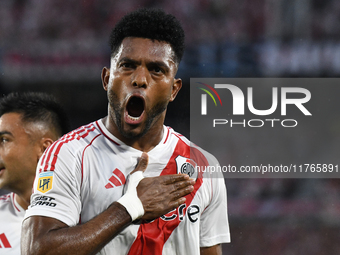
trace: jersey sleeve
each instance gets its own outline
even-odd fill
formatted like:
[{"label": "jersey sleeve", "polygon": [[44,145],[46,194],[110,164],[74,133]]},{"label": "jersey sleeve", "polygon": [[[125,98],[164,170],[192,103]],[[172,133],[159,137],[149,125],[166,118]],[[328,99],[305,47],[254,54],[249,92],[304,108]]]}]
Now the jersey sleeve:
[{"label": "jersey sleeve", "polygon": [[201,216],[200,235],[200,247],[208,247],[213,246],[217,244],[230,242],[230,235],[228,218],[227,205],[227,194],[225,182],[222,174],[217,174],[215,173],[206,179],[210,186],[211,198],[210,202],[207,206],[203,212]]},{"label": "jersey sleeve", "polygon": [[42,216],[54,218],[70,226],[76,225],[79,221],[79,217],[81,210],[80,190],[81,182],[81,163],[80,158],[72,148],[72,147],[59,141],[48,148],[40,159],[38,165],[31,198],[31,203],[26,213],[25,218],[32,216]]}]

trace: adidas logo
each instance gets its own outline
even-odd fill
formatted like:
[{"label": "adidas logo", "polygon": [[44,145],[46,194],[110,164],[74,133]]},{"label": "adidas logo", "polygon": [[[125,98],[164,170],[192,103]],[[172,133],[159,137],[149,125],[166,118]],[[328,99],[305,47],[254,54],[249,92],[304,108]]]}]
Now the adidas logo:
[{"label": "adidas logo", "polygon": [[12,248],[5,234],[3,233],[1,234],[0,235],[0,248]]},{"label": "adidas logo", "polygon": [[116,168],[113,172],[112,176],[109,178],[109,182],[105,185],[105,188],[108,189],[120,186],[125,184],[126,180],[124,175],[120,170]]}]

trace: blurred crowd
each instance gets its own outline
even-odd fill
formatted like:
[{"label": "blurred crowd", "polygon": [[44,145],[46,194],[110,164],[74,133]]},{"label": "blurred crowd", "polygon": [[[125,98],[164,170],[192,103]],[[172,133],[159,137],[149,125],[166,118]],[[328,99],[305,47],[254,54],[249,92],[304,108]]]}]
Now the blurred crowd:
[{"label": "blurred crowd", "polygon": [[180,70],[181,74],[189,77],[198,76],[248,77],[269,76],[334,76],[340,74],[340,45],[339,41],[340,5],[337,0],[274,0],[204,0],[176,1],[132,0],[118,1],[104,0],[98,1],[92,0],[80,1],[72,0],[65,2],[53,0],[7,0],[0,2],[0,36],[1,46],[0,64],[5,81],[20,82],[26,79],[37,81],[43,81],[43,69],[49,78],[54,80],[71,79],[75,81],[95,79],[94,71],[107,61],[105,56],[108,52],[107,38],[112,26],[122,15],[139,7],[160,7],[174,14],[182,21],[186,34],[187,50]]},{"label": "blurred crowd", "polygon": [[[101,117],[98,112],[104,97],[99,97],[91,88],[92,82],[100,83],[100,72],[102,67],[108,64],[109,58],[108,36],[113,25],[125,14],[139,7],[160,7],[177,16],[183,24],[186,34],[186,51],[178,73],[187,84],[190,77],[335,77],[340,75],[340,0],[172,0],[125,0],[121,1],[103,0],[70,0],[66,1],[52,0],[6,0],[0,2],[0,92],[8,92],[15,88],[24,89],[34,88],[35,84],[48,84],[56,88],[49,90],[58,94],[68,95],[75,119],[79,118],[80,111],[85,109],[92,120]],[[334,179],[227,179],[229,206],[233,242],[229,248],[236,254],[267,254],[335,254],[337,242],[329,242],[339,237],[340,217],[340,180]],[[169,113],[170,123],[182,122],[176,119],[178,115]],[[253,242],[248,236],[256,236],[263,241]],[[256,146],[248,146],[249,151],[256,151]],[[288,245],[295,241],[300,240],[297,246]],[[79,96],[79,100],[74,100],[74,92]],[[103,115],[107,109],[101,107]],[[331,151],[332,155],[336,155],[338,151]]]}]

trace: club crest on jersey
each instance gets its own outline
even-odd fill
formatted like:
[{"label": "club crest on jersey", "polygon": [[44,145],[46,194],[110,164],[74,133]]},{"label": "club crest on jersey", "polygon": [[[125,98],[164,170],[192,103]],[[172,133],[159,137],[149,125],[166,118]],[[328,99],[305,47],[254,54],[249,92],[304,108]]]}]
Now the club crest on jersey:
[{"label": "club crest on jersey", "polygon": [[196,168],[197,165],[196,162],[191,159],[183,157],[179,155],[179,156],[176,157],[175,162],[176,160],[177,169],[177,173],[187,174],[190,177],[196,180],[198,175]]},{"label": "club crest on jersey", "polygon": [[50,190],[51,190],[52,186],[53,178],[53,172],[44,172],[40,174],[39,177],[37,185],[37,190],[43,193],[45,193]]}]

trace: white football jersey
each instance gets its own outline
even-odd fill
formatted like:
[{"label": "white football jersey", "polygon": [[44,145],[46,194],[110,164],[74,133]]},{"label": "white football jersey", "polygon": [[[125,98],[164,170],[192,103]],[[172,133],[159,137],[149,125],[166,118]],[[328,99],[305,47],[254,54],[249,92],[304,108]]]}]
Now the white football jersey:
[{"label": "white football jersey", "polygon": [[11,193],[0,196],[0,255],[20,255],[20,248],[21,228],[22,222],[24,218],[25,214],[25,210],[19,205],[15,199],[15,193]]},{"label": "white football jersey", "polygon": [[[105,127],[101,120],[99,120],[76,130],[64,136],[48,148],[40,159],[37,169],[37,174],[34,184],[34,192],[31,198],[31,204],[26,213],[25,218],[35,215],[51,217],[59,220],[70,226],[85,223],[108,208],[110,204],[119,199],[123,194],[124,185],[128,176],[135,168],[142,152],[124,144],[110,133]],[[213,176],[207,172],[195,173],[196,166],[214,165],[219,164],[213,156],[194,146],[190,146],[189,142],[186,138],[169,128],[164,126],[164,134],[160,143],[149,152],[149,162],[144,177],[181,173],[186,173],[197,179],[192,193],[186,196],[186,203],[175,210],[151,222],[141,222],[128,226],[101,250],[100,254],[162,254],[166,255],[183,254],[199,254],[200,246],[210,246],[225,242],[230,242],[227,208],[226,188],[222,175]]]}]

